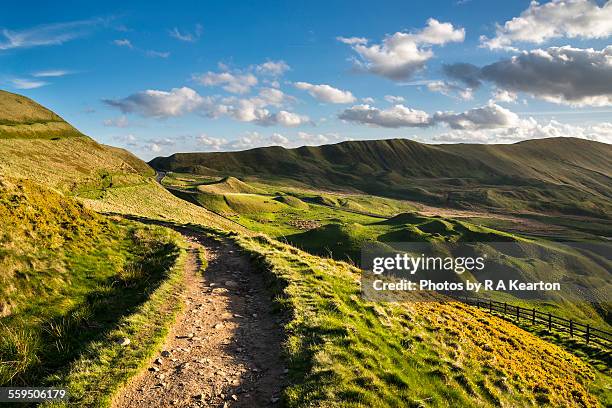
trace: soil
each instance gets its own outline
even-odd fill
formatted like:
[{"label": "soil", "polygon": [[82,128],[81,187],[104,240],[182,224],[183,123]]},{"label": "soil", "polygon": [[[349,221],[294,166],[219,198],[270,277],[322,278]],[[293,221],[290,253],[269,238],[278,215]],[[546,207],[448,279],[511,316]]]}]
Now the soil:
[{"label": "soil", "polygon": [[[282,319],[280,315],[273,313],[271,298],[266,289],[263,276],[251,267],[248,257],[242,254],[229,242],[219,242],[187,229],[174,228],[186,237],[190,244],[185,273],[184,309],[169,333],[163,346],[140,374],[132,379],[115,397],[112,407],[262,407],[278,405],[281,393],[286,381],[287,371],[282,360]],[[204,273],[200,272],[199,249],[203,245],[209,266]]]}]

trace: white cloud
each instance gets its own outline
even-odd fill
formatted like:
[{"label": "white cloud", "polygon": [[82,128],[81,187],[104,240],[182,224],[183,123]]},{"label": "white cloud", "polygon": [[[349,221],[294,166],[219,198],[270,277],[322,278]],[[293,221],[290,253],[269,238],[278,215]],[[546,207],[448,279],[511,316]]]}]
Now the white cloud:
[{"label": "white cloud", "polygon": [[280,76],[290,69],[289,65],[284,61],[281,60],[277,61],[268,61],[262,64],[255,66],[255,71],[260,74],[267,75],[276,76]]},{"label": "white cloud", "polygon": [[368,45],[368,41],[362,38],[347,38],[339,37],[339,41],[350,45],[359,57],[358,66],[369,72],[389,78],[396,81],[409,79],[413,74],[422,69],[427,61],[433,57],[432,45],[443,45],[449,42],[462,42],[466,36],[463,28],[455,29],[451,23],[442,23],[432,18],[427,21],[427,26],[419,31],[406,33],[398,32],[384,38],[381,44]]},{"label": "white cloud", "polygon": [[107,127],[115,127],[124,128],[129,126],[129,122],[126,116],[124,115],[123,115],[115,119],[110,119],[104,120],[103,125]]},{"label": "white cloud", "polygon": [[203,74],[193,76],[194,80],[195,80],[202,85],[207,86],[221,86],[225,90],[232,93],[242,94],[250,92],[251,88],[256,85],[257,85],[258,81],[254,75],[249,73],[243,74],[236,74],[228,72],[215,73],[210,71]]},{"label": "white cloud", "polygon": [[375,103],[375,99],[371,97],[363,97],[365,98],[361,98],[361,102],[363,102],[365,104],[371,104]]},{"label": "white cloud", "polygon": [[464,88],[454,83],[449,82],[445,81],[431,81],[426,84],[429,91],[433,92],[437,92],[447,96],[451,96],[463,100],[469,100],[473,99],[473,92],[471,88]]},{"label": "white cloud", "polygon": [[137,113],[149,117],[156,117],[161,118],[181,116],[194,111],[202,107],[206,100],[199,95],[195,90],[186,87],[174,88],[169,91],[152,90],[148,90],[136,93],[122,99],[109,99],[103,101],[109,105],[118,108],[124,113]]},{"label": "white cloud", "polygon": [[516,103],[517,97],[518,97],[516,93],[501,89],[496,89],[493,94],[492,97],[491,101],[495,102]]},{"label": "white cloud", "polygon": [[439,123],[443,123],[454,129],[475,130],[480,129],[501,128],[516,127],[522,122],[517,114],[507,109],[495,104],[488,104],[488,105],[471,109],[461,113],[445,112],[438,112],[433,115],[432,124]]},{"label": "white cloud", "polygon": [[368,39],[361,37],[342,37],[340,36],[335,38],[342,43],[349,45],[365,44],[368,43]]},{"label": "white cloud", "polygon": [[273,133],[270,139],[272,142],[278,145],[288,145],[289,143],[289,139],[282,135],[278,133]]},{"label": "white cloud", "polygon": [[27,48],[39,46],[59,45],[72,40],[85,36],[95,29],[96,27],[104,22],[102,19],[93,19],[89,20],[85,20],[60,23],[47,24],[21,30],[14,30],[4,29],[0,30],[0,50],[6,50],[20,48]]},{"label": "white cloud", "polygon": [[201,36],[203,31],[203,28],[201,24],[196,24],[194,31],[190,32],[186,31],[182,32],[176,27],[175,27],[168,32],[171,37],[184,42],[194,42],[198,40]]},{"label": "white cloud", "polygon": [[309,117],[290,112],[281,110],[275,113],[266,113],[255,120],[256,123],[265,126],[279,125],[289,127],[295,127],[310,122]]},{"label": "white cloud", "polygon": [[516,113],[495,104],[489,104],[484,106],[471,109],[461,113],[449,112],[437,112],[431,115],[426,112],[409,108],[402,105],[396,105],[390,108],[382,110],[368,105],[357,105],[345,110],[338,115],[340,119],[367,125],[391,128],[408,127],[430,127],[440,124],[446,125],[453,129],[470,129],[470,130],[518,126],[522,122]]},{"label": "white cloud", "polygon": [[227,144],[227,140],[223,138],[219,138],[211,137],[203,133],[196,138],[196,143],[206,147],[213,150],[220,150]]},{"label": "white cloud", "polygon": [[307,91],[310,95],[318,100],[323,102],[341,104],[354,102],[356,99],[350,91],[345,91],[338,89],[326,84],[321,84],[317,85],[304,82],[297,82],[293,85],[298,89]]},{"label": "white cloud", "polygon": [[407,127],[427,127],[431,125],[431,118],[426,112],[409,108],[402,105],[396,105],[390,108],[383,110],[367,105],[357,105],[343,111],[338,115],[339,119],[369,125],[392,128]]},{"label": "white cloud", "polygon": [[594,0],[554,0],[544,4],[532,1],[529,7],[518,16],[508,21],[502,26],[497,26],[495,37],[490,39],[484,36],[480,37],[482,45],[492,49],[513,49],[512,44],[519,42],[539,44],[554,38],[581,38],[585,39],[606,38],[612,35],[612,2],[608,1],[600,7]]},{"label": "white cloud", "polygon": [[434,136],[433,141],[445,143],[512,143],[523,140],[553,137],[574,137],[608,143],[612,143],[612,123],[606,122],[595,125],[588,125],[582,126],[566,124],[555,121],[551,121],[546,124],[541,124],[530,118],[531,119],[521,121],[518,126],[498,129],[462,130],[453,130]]},{"label": "white cloud", "polygon": [[34,89],[39,88],[43,86],[48,85],[48,82],[38,80],[34,80],[19,78],[15,78],[10,80],[14,88],[19,89]]},{"label": "white cloud", "polygon": [[45,71],[39,71],[32,74],[33,77],[47,78],[48,77],[60,77],[68,75],[73,73],[73,71],[65,70],[47,70]]},{"label": "white cloud", "polygon": [[148,50],[144,52],[147,56],[157,58],[167,58],[170,56],[170,52],[165,52],[152,50]]},{"label": "white cloud", "polygon": [[612,106],[612,45],[600,50],[575,48],[568,46],[525,51],[517,55],[480,68],[470,64],[463,63],[444,66],[444,71],[449,76],[476,87],[483,81],[491,81],[497,88],[513,92],[524,92],[547,101],[575,106]]},{"label": "white cloud", "polygon": [[405,101],[405,98],[401,96],[387,95],[385,95],[384,98],[387,102],[394,104],[400,103]]},{"label": "white cloud", "polygon": [[117,39],[113,41],[113,45],[114,44],[119,47],[125,47],[131,49],[133,49],[134,48],[130,40],[126,39]]}]

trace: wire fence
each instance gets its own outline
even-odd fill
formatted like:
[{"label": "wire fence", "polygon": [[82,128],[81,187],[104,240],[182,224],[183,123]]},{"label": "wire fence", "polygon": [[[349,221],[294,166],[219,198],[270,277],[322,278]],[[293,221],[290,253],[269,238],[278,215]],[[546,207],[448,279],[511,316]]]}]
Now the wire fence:
[{"label": "wire fence", "polygon": [[568,333],[570,337],[582,338],[588,344],[596,344],[609,350],[612,349],[612,333],[595,328],[588,324],[580,323],[574,320],[557,316],[548,312],[543,312],[534,308],[527,308],[505,302],[501,302],[489,299],[484,299],[472,297],[459,297],[458,300],[471,305],[494,312],[509,316],[533,325],[537,324],[545,326],[550,333],[554,331]]}]

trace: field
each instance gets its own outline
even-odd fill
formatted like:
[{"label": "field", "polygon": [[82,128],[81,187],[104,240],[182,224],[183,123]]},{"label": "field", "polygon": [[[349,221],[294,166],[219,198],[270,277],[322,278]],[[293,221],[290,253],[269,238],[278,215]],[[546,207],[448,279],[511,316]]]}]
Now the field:
[{"label": "field", "polygon": [[[127,318],[133,318],[154,299],[150,296],[163,287],[164,293],[159,293],[157,301],[169,302],[172,294],[168,287],[177,288],[181,269],[174,267],[182,253],[180,237],[160,228],[146,228],[131,222],[110,220],[86,209],[76,201],[27,181],[18,181],[0,178],[0,222],[2,233],[0,304],[0,384],[55,386],[64,385],[73,390],[113,389],[119,385],[128,371],[112,374],[104,369],[104,381],[91,377],[73,378],[70,366],[94,347],[98,353],[107,353],[119,346],[117,327],[123,325],[121,333],[128,333],[133,343],[143,342],[137,354],[123,356],[125,366],[139,367],[143,359],[163,336],[164,329],[177,309],[167,309],[168,315],[158,318],[149,312],[148,318],[159,321],[154,331],[139,325],[122,323]],[[88,370],[96,365],[88,362]]]},{"label": "field", "polygon": [[[559,149],[546,150],[556,160],[570,160],[572,166],[525,168],[526,158],[512,156],[517,151],[534,159],[549,142],[486,148],[469,146],[439,147],[393,141],[365,144],[353,143],[292,151],[277,149],[204,156],[210,167],[203,166],[198,154],[155,160],[181,171],[164,173],[160,185],[152,168],[124,150],[101,145],[86,136],[64,133],[57,137],[52,125],[68,123],[29,99],[2,92],[0,100],[2,126],[29,131],[0,134],[0,385],[64,386],[70,390],[75,405],[90,407],[109,406],[118,390],[153,360],[181,308],[185,267],[195,256],[205,268],[207,248],[186,252],[186,242],[181,235],[157,224],[198,232],[220,242],[229,241],[251,260],[249,267],[267,279],[266,295],[274,299],[274,326],[286,336],[282,351],[289,379],[279,401],[287,406],[417,407],[438,406],[610,406],[610,366],[604,350],[583,344],[491,315],[484,310],[436,296],[436,302],[384,302],[365,300],[361,291],[360,251],[366,241],[390,247],[396,242],[506,242],[532,245],[550,260],[561,253],[572,259],[571,267],[557,262],[546,272],[581,286],[595,294],[609,292],[609,258],[602,256],[595,262],[556,240],[603,241],[609,234],[609,187],[603,182],[610,166],[607,147],[569,140],[591,152],[567,159]],[[599,304],[580,307],[561,298],[519,299],[509,295],[506,300],[577,319],[610,331],[609,305],[597,297]],[[525,252],[502,259],[530,278],[539,277],[541,262]],[[216,267],[239,274],[236,264],[222,257]],[[372,159],[373,154],[400,155],[384,164]]]}]

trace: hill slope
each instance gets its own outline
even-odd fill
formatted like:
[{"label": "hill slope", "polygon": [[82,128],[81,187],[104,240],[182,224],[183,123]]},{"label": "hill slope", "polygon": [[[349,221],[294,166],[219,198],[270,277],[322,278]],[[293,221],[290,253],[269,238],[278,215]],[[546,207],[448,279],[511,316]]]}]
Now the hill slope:
[{"label": "hill slope", "polygon": [[292,149],[269,147],[237,152],[207,153],[180,153],[164,158],[156,158],[149,163],[158,170],[221,176],[255,177],[272,181],[297,182],[318,188],[347,189],[385,196],[466,207],[475,206],[499,208],[509,210],[553,210],[558,212],[604,216],[610,208],[609,199],[612,195],[612,145],[573,138],[553,138],[527,141],[509,145],[427,145],[404,139],[343,142],[338,144]]},{"label": "hill slope", "polygon": [[65,137],[83,136],[80,132],[66,122],[58,115],[26,97],[0,90],[0,139],[7,138],[40,138],[53,139]]}]

